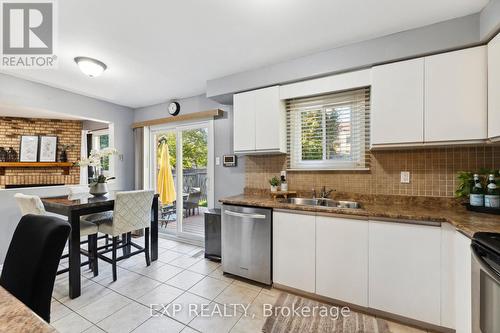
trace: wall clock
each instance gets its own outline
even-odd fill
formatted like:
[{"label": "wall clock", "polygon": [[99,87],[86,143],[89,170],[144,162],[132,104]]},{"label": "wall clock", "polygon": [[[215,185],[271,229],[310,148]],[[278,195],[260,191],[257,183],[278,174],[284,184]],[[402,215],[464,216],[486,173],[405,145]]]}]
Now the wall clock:
[{"label": "wall clock", "polygon": [[168,107],[168,111],[170,115],[175,116],[179,114],[180,110],[180,104],[177,102],[171,102]]}]

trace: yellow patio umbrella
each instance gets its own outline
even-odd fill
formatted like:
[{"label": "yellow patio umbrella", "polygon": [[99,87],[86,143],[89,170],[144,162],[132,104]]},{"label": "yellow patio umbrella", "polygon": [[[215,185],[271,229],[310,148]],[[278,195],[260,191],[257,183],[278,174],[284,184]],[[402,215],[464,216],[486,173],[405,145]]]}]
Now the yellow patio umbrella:
[{"label": "yellow patio umbrella", "polygon": [[169,204],[173,203],[176,199],[176,194],[172,172],[170,165],[170,156],[168,146],[165,142],[162,146],[159,166],[160,166],[157,183],[160,201],[164,204]]}]

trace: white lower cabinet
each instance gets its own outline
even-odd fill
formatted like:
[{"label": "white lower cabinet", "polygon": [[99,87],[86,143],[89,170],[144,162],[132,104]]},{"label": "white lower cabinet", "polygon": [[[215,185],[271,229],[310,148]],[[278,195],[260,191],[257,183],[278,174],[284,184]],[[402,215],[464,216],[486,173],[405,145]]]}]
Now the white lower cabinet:
[{"label": "white lower cabinet", "polygon": [[368,221],[330,217],[316,216],[316,293],[320,295],[358,305],[368,307]]},{"label": "white lower cabinet", "polygon": [[455,289],[455,325],[456,333],[472,333],[472,308],[471,259],[471,240],[460,232],[456,231],[455,244],[454,266],[455,277],[455,281],[454,285]]},{"label": "white lower cabinet", "polygon": [[315,216],[311,215],[288,213],[275,211],[273,214],[273,281],[278,284],[313,293],[315,293]]},{"label": "white lower cabinet", "polygon": [[471,262],[470,239],[458,232],[454,226],[443,222],[442,226],[388,221],[361,220],[281,211],[274,211],[273,216],[273,281],[277,284],[345,302],[402,316],[456,330],[457,333],[471,333]]},{"label": "white lower cabinet", "polygon": [[434,324],[440,325],[440,275],[441,231],[439,227],[402,223],[370,221],[369,232],[369,307]]}]

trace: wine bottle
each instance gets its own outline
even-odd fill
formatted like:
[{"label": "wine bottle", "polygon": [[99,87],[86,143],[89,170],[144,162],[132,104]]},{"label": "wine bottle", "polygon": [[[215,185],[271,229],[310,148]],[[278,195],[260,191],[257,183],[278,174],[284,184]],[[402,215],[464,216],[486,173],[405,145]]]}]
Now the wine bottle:
[{"label": "wine bottle", "polygon": [[470,205],[473,206],[477,206],[482,207],[484,204],[484,191],[478,174],[474,174],[473,176],[474,180],[474,184],[470,192]]},{"label": "wine bottle", "polygon": [[497,186],[495,180],[494,174],[490,174],[489,177],[485,195],[484,202],[485,207],[496,208],[500,208],[500,190]]}]

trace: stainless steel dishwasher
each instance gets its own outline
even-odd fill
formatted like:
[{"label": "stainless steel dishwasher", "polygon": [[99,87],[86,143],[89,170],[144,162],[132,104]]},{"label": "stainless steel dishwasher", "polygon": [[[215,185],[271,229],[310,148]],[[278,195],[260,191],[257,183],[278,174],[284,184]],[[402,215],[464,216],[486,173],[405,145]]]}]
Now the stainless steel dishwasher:
[{"label": "stainless steel dishwasher", "polygon": [[224,272],[239,276],[269,285],[272,281],[271,263],[272,217],[272,210],[270,209],[228,205],[223,205],[222,212],[222,268]]}]

